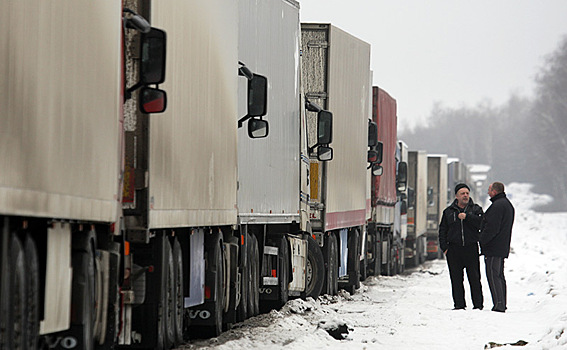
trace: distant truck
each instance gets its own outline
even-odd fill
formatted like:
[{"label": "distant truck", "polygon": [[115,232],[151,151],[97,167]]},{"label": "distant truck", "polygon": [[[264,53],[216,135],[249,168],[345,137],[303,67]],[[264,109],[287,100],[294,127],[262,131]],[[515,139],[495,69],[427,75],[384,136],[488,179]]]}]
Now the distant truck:
[{"label": "distant truck", "polygon": [[425,261],[427,257],[427,243],[426,239],[427,227],[426,225],[428,200],[428,175],[427,156],[426,151],[408,151],[408,158],[407,193],[408,199],[407,224],[407,234],[405,250],[405,261],[407,267],[416,267]]},{"label": "distant truck", "polygon": [[[302,70],[301,81],[307,105],[318,106],[333,113],[333,133],[332,138],[333,160],[329,162],[320,162],[310,154],[310,184],[309,201],[311,210],[310,219],[311,230],[323,252],[325,264],[323,291],[330,294],[335,294],[339,285],[352,293],[359,286],[362,244],[366,221],[366,185],[367,177],[368,121],[370,114],[370,94],[371,90],[370,63],[370,45],[330,24],[303,23],[301,40],[302,44]],[[316,135],[310,133],[307,146],[311,149],[317,144]],[[310,124],[315,123],[315,116],[311,112],[307,119]],[[310,270],[316,266],[309,265]],[[310,108],[315,111],[320,108]]]},{"label": "distant truck", "polygon": [[[405,264],[404,258],[406,227],[402,222],[401,194],[397,193],[399,189],[405,190],[406,185],[407,163],[401,159],[403,153],[397,142],[397,125],[396,100],[389,95],[385,90],[373,86],[372,122],[376,123],[377,133],[377,139],[380,143],[381,162],[382,170],[380,175],[369,173],[371,177],[370,217],[367,223],[367,235],[364,246],[366,263],[362,269],[367,268],[370,275],[393,275],[403,270]],[[405,150],[407,157],[407,146]]]},{"label": "distant truck", "polygon": [[447,155],[427,155],[427,182],[428,186],[427,191],[427,259],[443,258],[443,253],[439,246],[438,240],[439,230],[439,224],[441,220],[443,210],[447,207]]}]

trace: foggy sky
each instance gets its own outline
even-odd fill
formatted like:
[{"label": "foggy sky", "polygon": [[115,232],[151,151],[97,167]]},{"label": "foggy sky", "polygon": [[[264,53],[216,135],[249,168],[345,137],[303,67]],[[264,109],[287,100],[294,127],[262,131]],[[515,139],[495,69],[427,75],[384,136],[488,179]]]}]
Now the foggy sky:
[{"label": "foggy sky", "polygon": [[331,23],[372,45],[371,67],[373,71],[374,83],[389,92],[398,102],[399,128],[406,128],[425,121],[436,101],[447,107],[474,106],[489,99],[496,106],[504,103],[513,93],[528,97],[532,96],[535,75],[544,63],[544,57],[555,49],[560,39],[567,34],[567,0],[478,0],[474,1],[452,0],[300,0],[301,22],[314,22]]}]

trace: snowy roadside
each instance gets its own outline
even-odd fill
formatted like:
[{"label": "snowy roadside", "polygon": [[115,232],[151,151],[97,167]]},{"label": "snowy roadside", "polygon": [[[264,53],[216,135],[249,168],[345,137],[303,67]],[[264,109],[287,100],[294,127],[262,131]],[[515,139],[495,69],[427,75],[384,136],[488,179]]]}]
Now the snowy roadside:
[{"label": "snowy roadside", "polygon": [[[549,198],[532,194],[528,184],[510,184],[506,191],[517,209],[512,241],[512,252],[505,264],[505,272],[508,284],[508,311],[504,314],[491,312],[492,303],[481,259],[481,265],[485,310],[472,310],[469,291],[467,287],[467,311],[452,311],[451,287],[445,260],[428,261],[420,268],[414,269],[403,275],[391,277],[369,277],[352,297],[344,292],[340,296],[291,301],[281,310],[258,316],[237,325],[217,338],[192,342],[178,349],[375,349],[483,349],[491,343],[508,344],[524,341],[528,344],[522,347],[508,345],[499,349],[557,349],[567,347],[567,234],[567,213],[537,213],[531,210],[532,205],[545,203]],[[349,331],[344,340],[334,339],[325,329],[338,324],[345,324]]]}]

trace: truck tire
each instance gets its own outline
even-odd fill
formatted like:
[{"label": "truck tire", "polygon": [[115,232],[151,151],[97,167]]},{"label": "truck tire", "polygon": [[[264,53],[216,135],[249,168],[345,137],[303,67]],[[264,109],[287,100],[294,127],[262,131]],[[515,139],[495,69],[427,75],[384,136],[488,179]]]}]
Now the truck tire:
[{"label": "truck tire", "polygon": [[308,251],[306,273],[306,281],[305,296],[317,299],[321,293],[325,276],[325,270],[323,256],[321,249],[311,235],[307,235]]},{"label": "truck tire", "polygon": [[260,284],[260,256],[258,242],[257,238],[253,233],[251,236],[252,248],[252,261],[251,271],[250,278],[251,276],[250,291],[250,312],[249,317],[258,315],[260,310],[259,292]]},{"label": "truck tire", "polygon": [[97,272],[95,266],[95,235],[93,230],[86,232],[75,232],[73,238],[72,263],[73,268],[72,291],[72,307],[75,311],[72,313],[71,326],[71,331],[75,336],[78,341],[78,348],[89,350],[94,349],[94,330],[97,310],[96,299],[96,278]]},{"label": "truck tire", "polygon": [[381,242],[378,238],[377,240],[376,232],[373,237],[373,241],[372,242],[374,249],[374,255],[373,253],[374,259],[372,265],[373,275],[376,276],[380,276],[381,274],[381,267],[382,255]]},{"label": "truck tire", "polygon": [[241,250],[240,254],[242,255],[240,261],[241,261],[241,265],[240,269],[241,277],[240,283],[241,293],[240,301],[237,307],[237,321],[242,322],[248,318],[249,291],[250,285],[250,276],[251,268],[250,270],[251,246],[251,237],[247,232],[245,235],[245,246],[240,246],[242,250]]},{"label": "truck tire", "polygon": [[329,261],[328,274],[331,276],[328,280],[330,284],[329,295],[336,295],[338,292],[338,248],[337,239],[335,234],[330,234],[329,239]]},{"label": "truck tire", "polygon": [[25,260],[24,251],[20,242],[15,233],[10,235],[8,270],[9,288],[5,306],[7,312],[4,323],[5,331],[3,342],[3,348],[8,349],[19,349],[24,348],[26,341],[25,329],[26,325],[26,291]]},{"label": "truck tire", "polygon": [[173,312],[174,330],[174,345],[178,345],[183,342],[184,324],[183,325],[184,317],[184,302],[183,275],[184,277],[183,268],[183,258],[181,246],[177,238],[174,238],[173,247],[174,282],[174,308]]},{"label": "truck tire", "polygon": [[29,234],[27,235],[24,249],[25,253],[25,264],[27,280],[26,303],[27,310],[26,311],[26,341],[28,349],[37,349],[38,345],[39,323],[39,267],[37,251],[35,243]]},{"label": "truck tire", "polygon": [[368,266],[367,255],[366,251],[362,251],[362,247],[361,250],[361,255],[362,259],[360,261],[360,279],[361,281],[365,281],[368,277],[368,270],[367,272]]},{"label": "truck tire", "polygon": [[283,236],[280,241],[280,245],[281,253],[279,258],[280,272],[279,286],[280,292],[279,303],[280,307],[286,304],[289,299],[289,293],[290,271],[290,246],[287,237]]},{"label": "truck tire", "polygon": [[359,276],[360,272],[360,243],[359,234],[358,230],[353,229],[348,236],[348,259],[347,263],[348,281],[347,290],[350,294],[354,294],[356,289],[360,288],[360,280]]}]

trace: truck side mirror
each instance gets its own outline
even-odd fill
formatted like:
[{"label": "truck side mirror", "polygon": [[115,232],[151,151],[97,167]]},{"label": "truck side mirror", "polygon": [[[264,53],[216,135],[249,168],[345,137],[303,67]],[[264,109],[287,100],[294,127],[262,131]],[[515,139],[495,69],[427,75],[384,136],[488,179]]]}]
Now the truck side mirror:
[{"label": "truck side mirror", "polygon": [[166,45],[166,33],[162,30],[153,27],[148,33],[142,33],[141,48],[140,81],[141,85],[154,84],[162,84],[165,80]]},{"label": "truck side mirror", "polygon": [[332,160],[333,156],[333,150],[331,147],[325,146],[319,146],[317,149],[317,159],[320,161],[328,161]]},{"label": "truck side mirror", "polygon": [[252,79],[248,80],[248,110],[247,115],[250,117],[256,117],[263,116],[267,114],[267,105],[268,85],[267,78],[264,76],[256,74],[253,74]]},{"label": "truck side mirror", "polygon": [[381,176],[383,173],[383,167],[380,165],[376,163],[375,162],[372,166],[372,174],[375,176]]},{"label": "truck side mirror", "polygon": [[331,112],[324,110],[318,111],[318,121],[317,125],[318,145],[327,145],[332,143],[332,122],[333,116]]},{"label": "truck side mirror", "polygon": [[378,128],[376,123],[371,121],[369,121],[368,130],[368,147],[372,148],[376,146],[378,142],[377,138],[378,134]]},{"label": "truck side mirror", "polygon": [[401,215],[403,215],[407,214],[408,206],[407,201],[403,200],[401,203],[401,205],[400,209]]},{"label": "truck side mirror", "polygon": [[405,162],[400,162],[398,165],[397,186],[398,191],[405,191],[407,186],[407,163]]},{"label": "truck side mirror", "polygon": [[139,95],[139,99],[140,109],[143,113],[161,113],[165,111],[167,104],[167,97],[165,91],[155,88],[143,87],[140,91]]},{"label": "truck side mirror", "polygon": [[248,134],[250,138],[264,138],[268,136],[269,130],[269,126],[267,121],[261,119],[251,118],[248,122]]},{"label": "truck side mirror", "polygon": [[378,141],[376,145],[377,158],[376,162],[377,164],[381,164],[383,160],[383,143],[379,141]]},{"label": "truck side mirror", "polygon": [[368,150],[367,155],[367,162],[370,163],[376,163],[376,162],[378,159],[378,155],[377,151],[373,150]]}]

